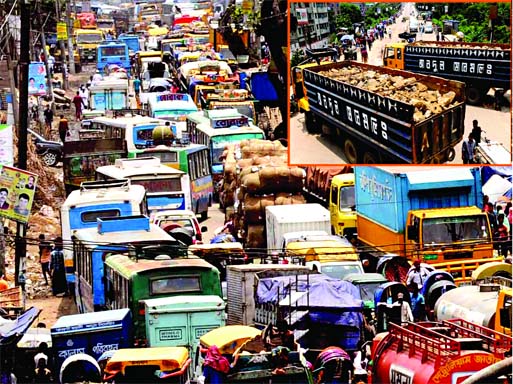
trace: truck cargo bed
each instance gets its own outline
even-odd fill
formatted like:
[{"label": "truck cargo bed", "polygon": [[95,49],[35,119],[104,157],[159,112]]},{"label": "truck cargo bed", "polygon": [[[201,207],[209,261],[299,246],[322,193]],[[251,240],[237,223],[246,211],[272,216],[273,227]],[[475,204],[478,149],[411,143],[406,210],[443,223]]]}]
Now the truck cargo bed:
[{"label": "truck cargo bed", "polygon": [[[438,163],[448,161],[449,151],[463,138],[465,112],[464,93],[464,83],[397,70],[346,61],[307,68],[303,72],[311,112],[321,121],[328,123],[343,140],[348,137],[357,141],[356,145],[358,152],[373,153],[378,163]],[[430,90],[439,90],[442,95],[451,91],[455,93],[454,101],[450,107],[419,122],[414,121],[415,106],[405,102],[394,99],[386,92],[379,94],[322,74],[326,71],[343,69],[350,67],[357,67],[365,71],[371,71],[381,75],[413,77]],[[362,157],[358,156],[357,162],[362,162]]]}]

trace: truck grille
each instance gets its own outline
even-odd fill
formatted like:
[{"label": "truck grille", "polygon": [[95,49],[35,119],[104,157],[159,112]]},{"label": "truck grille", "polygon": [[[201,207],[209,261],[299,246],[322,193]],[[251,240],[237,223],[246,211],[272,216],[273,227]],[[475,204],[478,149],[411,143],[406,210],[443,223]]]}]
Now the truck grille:
[{"label": "truck grille", "polygon": [[444,260],[465,260],[472,259],[473,255],[472,251],[466,251],[462,252],[458,252],[444,253],[444,257],[443,255]]}]

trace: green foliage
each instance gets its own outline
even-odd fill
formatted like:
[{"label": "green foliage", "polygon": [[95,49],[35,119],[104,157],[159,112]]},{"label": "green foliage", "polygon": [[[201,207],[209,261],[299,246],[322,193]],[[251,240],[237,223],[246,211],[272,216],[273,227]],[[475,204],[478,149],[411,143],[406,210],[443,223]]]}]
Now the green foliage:
[{"label": "green foliage", "polygon": [[302,62],[307,59],[306,55],[304,54],[303,50],[296,50],[295,52],[294,50],[291,60],[291,68],[292,68],[298,65]]},{"label": "green foliage", "polygon": [[335,19],[335,24],[338,31],[341,28],[345,28],[352,29],[353,23],[357,23],[362,21],[362,17],[360,9],[357,5],[349,3],[339,3],[339,13]]},{"label": "green foliage", "polygon": [[[445,14],[445,4],[422,3],[434,7],[433,14],[433,23],[441,27],[444,20],[460,20],[459,29],[465,36],[465,41],[470,42],[490,42],[490,37],[491,31],[489,25],[490,7],[491,3],[447,3],[449,13]],[[493,40],[498,43],[510,43],[511,39],[510,25],[511,7],[511,3],[498,3],[497,19],[494,21]]]},{"label": "green foliage", "polygon": [[375,26],[383,20],[387,19],[393,15],[397,13],[400,7],[400,3],[374,3],[366,8],[365,20],[365,24],[367,28],[371,28]]}]

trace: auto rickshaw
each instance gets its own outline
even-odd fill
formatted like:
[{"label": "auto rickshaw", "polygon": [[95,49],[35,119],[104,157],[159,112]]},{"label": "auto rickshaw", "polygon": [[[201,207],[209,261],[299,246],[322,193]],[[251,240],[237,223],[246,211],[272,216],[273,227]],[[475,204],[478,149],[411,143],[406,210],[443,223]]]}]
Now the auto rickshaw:
[{"label": "auto rickshaw", "polygon": [[158,347],[156,348],[130,348],[117,350],[109,360],[104,370],[103,382],[128,383],[149,383],[172,382],[189,382],[190,377],[189,368],[191,362],[187,348],[183,347]]}]

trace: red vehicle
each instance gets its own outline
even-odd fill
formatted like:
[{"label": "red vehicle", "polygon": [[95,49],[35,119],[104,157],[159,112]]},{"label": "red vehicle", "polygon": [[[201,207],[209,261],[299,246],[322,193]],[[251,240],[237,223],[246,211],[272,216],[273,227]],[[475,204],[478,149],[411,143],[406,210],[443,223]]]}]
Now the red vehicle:
[{"label": "red vehicle", "polygon": [[475,373],[505,358],[505,354],[511,352],[512,342],[511,337],[482,326],[459,319],[453,319],[448,321],[411,323],[401,326],[391,323],[388,332],[379,334],[373,339],[372,358],[374,362],[370,379],[370,383],[447,384],[460,383]]},{"label": "red vehicle", "polygon": [[83,12],[77,14],[77,20],[79,21],[81,30],[82,29],[97,29],[96,16],[94,13],[90,12]]}]

